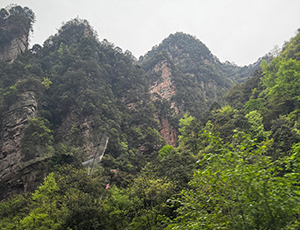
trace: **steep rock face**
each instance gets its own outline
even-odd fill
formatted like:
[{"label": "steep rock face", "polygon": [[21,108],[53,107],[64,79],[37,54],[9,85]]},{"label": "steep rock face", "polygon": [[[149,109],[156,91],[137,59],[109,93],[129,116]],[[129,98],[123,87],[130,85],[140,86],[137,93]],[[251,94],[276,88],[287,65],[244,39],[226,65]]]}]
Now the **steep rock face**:
[{"label": "steep rock face", "polygon": [[0,157],[0,200],[1,200],[10,195],[12,190],[15,193],[19,193],[30,189],[31,187],[35,187],[36,176],[32,168],[36,168],[41,159],[37,159],[25,161],[23,159],[24,157],[21,150],[21,140],[24,134],[24,131],[28,122],[28,119],[36,117],[37,107],[37,101],[35,92],[31,91],[28,91],[21,94],[18,99],[17,102],[10,107],[9,111],[3,114],[1,137],[2,143]]},{"label": "steep rock face", "polygon": [[176,129],[172,127],[170,123],[167,118],[163,117],[162,117],[160,122],[161,126],[160,132],[161,136],[165,142],[169,145],[171,145],[175,147],[177,145],[177,141],[178,139]]},{"label": "steep rock face", "polygon": [[[3,132],[0,137],[3,145],[2,152],[0,156],[0,174],[1,178],[0,187],[0,200],[4,199],[11,194],[25,191],[32,192],[42,180],[44,172],[54,170],[49,166],[64,164],[78,165],[90,159],[97,153],[105,151],[105,156],[101,162],[106,169],[117,169],[121,172],[136,173],[154,154],[164,143],[158,132],[159,125],[154,115],[155,109],[149,93],[149,88],[144,71],[123,54],[121,49],[106,41],[99,42],[88,22],[77,18],[65,24],[56,34],[45,41],[43,46],[25,54],[18,63],[9,64],[3,63],[6,79],[0,82],[4,92],[0,98],[1,111],[6,111],[9,101],[16,102],[15,94],[23,92],[33,84],[38,92],[39,104],[39,110],[36,114],[36,101],[31,112],[21,112],[22,109],[30,108],[29,100],[25,107],[17,104],[7,117],[3,119]],[[11,68],[21,65],[20,69],[14,72]],[[19,98],[19,102],[27,100]],[[140,151],[141,146],[144,150]]]},{"label": "steep rock face", "polygon": [[29,33],[33,31],[32,26],[35,21],[35,15],[33,11],[27,7],[22,7],[18,5],[11,4],[5,8],[1,8],[0,21],[0,61],[12,62],[16,59],[19,54],[24,52],[28,47],[28,41]]},{"label": "steep rock face", "polygon": [[174,85],[172,84],[171,79],[171,69],[168,67],[167,62],[167,61],[163,61],[165,62],[159,63],[154,67],[153,71],[154,73],[152,74],[156,74],[161,73],[160,79],[154,82],[150,87],[150,93],[151,93],[153,97],[153,101],[157,99],[157,95],[161,98],[165,99],[170,100],[173,95],[175,95],[176,91],[176,89]]},{"label": "steep rock face", "polygon": [[[167,143],[171,143],[171,140],[176,140],[173,135],[176,133],[170,126],[167,125],[175,122],[167,122],[166,119],[172,117],[176,114],[180,117],[186,112],[198,118],[216,101],[220,104],[224,104],[224,95],[227,91],[234,83],[229,67],[225,70],[223,65],[209,50],[201,41],[190,35],[179,32],[171,35],[160,44],[147,53],[144,57],[140,58],[139,62],[146,73],[150,86],[150,90],[153,100],[162,100],[159,110],[161,125],[161,133],[164,133],[163,137]],[[168,103],[162,102],[166,99]]]},{"label": "steep rock face", "polygon": [[[182,33],[176,33],[163,40],[161,44],[150,51],[142,58],[140,60],[141,65],[147,74],[151,87],[155,89],[161,86],[156,87],[155,83],[157,80],[159,74],[156,70],[159,66],[161,71],[165,71],[163,67],[167,65],[169,67],[171,74],[168,79],[168,82],[164,81],[162,83],[167,83],[171,82],[173,89],[176,89],[171,98],[161,93],[163,99],[168,98],[179,111],[178,112],[182,114],[188,111],[194,116],[198,117],[208,109],[210,105],[216,101],[220,104],[223,104],[224,100],[223,96],[234,83],[230,75],[230,71],[224,71],[223,65],[209,50],[204,44],[193,36]],[[164,84],[169,86],[164,88],[166,89],[170,88],[170,84]],[[158,92],[152,89],[151,93],[156,93]],[[161,78],[163,79],[163,73]]]},{"label": "steep rock face", "polygon": [[[150,74],[159,76],[159,78],[150,85],[150,92],[152,96],[152,100],[157,100],[164,99],[168,101],[170,101],[172,97],[176,94],[176,88],[172,82],[172,75],[170,66],[168,66],[168,62],[169,61],[165,60],[161,62],[155,65],[156,66],[152,69]],[[165,142],[169,145],[176,146],[177,138],[177,136],[176,129],[173,128],[167,118],[163,116],[159,117],[160,123],[160,132],[161,136]],[[175,104],[176,103],[172,103],[170,107],[175,109],[176,113],[178,113],[178,108],[174,106]]]},{"label": "steep rock face", "polygon": [[100,141],[100,139],[103,134],[95,131],[93,116],[88,116],[81,119],[80,114],[73,111],[68,115],[66,117],[62,123],[55,132],[55,139],[72,146],[77,147],[80,152],[78,157],[83,161],[85,161],[94,157],[97,147]]},{"label": "steep rock face", "polygon": [[22,53],[27,49],[28,45],[28,37],[25,35],[22,36],[17,38],[15,38],[8,44],[0,49],[0,61],[12,62],[16,59],[18,55]]}]

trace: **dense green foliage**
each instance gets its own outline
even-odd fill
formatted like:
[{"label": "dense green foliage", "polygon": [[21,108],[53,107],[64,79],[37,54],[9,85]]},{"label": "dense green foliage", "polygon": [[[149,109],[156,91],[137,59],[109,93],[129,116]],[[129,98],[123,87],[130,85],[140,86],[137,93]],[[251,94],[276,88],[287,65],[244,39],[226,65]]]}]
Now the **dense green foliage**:
[{"label": "dense green foliage", "polygon": [[[257,71],[253,77],[243,84],[233,87],[227,95],[228,105],[222,108],[213,108],[199,121],[192,117],[186,116],[185,123],[184,136],[179,139],[185,151],[198,155],[199,168],[189,183],[190,189],[182,191],[182,198],[172,200],[177,208],[178,216],[171,221],[167,229],[299,229],[299,161],[299,134],[298,125],[299,119],[298,86],[299,73],[297,55],[294,48],[300,34],[287,43],[281,55],[273,59],[270,64],[262,62],[262,70]],[[287,50],[293,50],[292,54]]]},{"label": "dense green foliage", "polygon": [[170,100],[183,113],[188,111],[194,116],[198,118],[216,101],[221,104],[224,104],[224,95],[234,83],[239,82],[252,75],[254,69],[258,68],[261,60],[250,66],[242,68],[230,63],[221,63],[201,41],[190,35],[178,32],[164,39],[161,44],[152,48],[145,56],[140,58],[139,63],[145,71],[152,84],[156,81],[161,82],[161,73],[152,71],[162,63],[166,63],[171,72],[172,78],[171,80],[175,87],[176,93]]},{"label": "dense green foliage", "polygon": [[33,11],[27,7],[22,8],[21,6],[12,4],[5,8],[0,9],[0,49],[2,49],[3,48],[5,44],[10,43],[13,38],[24,36],[28,36],[30,31],[31,33],[33,30],[32,26],[35,21],[35,15]]},{"label": "dense green foliage", "polygon": [[[116,167],[126,171],[137,172],[144,162],[137,162],[137,156],[134,156],[138,148],[144,146],[146,155],[150,157],[163,142],[155,129],[159,126],[153,117],[155,109],[152,103],[147,89],[148,85],[141,69],[133,65],[130,59],[124,55],[120,49],[107,41],[99,42],[94,31],[87,22],[79,19],[75,19],[62,26],[58,33],[46,40],[43,47],[36,45],[12,64],[1,63],[1,87],[3,91],[2,98],[3,103],[2,111],[6,111],[9,106],[15,101],[22,92],[33,91],[37,94],[38,104],[38,117],[29,124],[22,139],[24,148],[23,152],[25,159],[29,159],[40,152],[33,148],[26,150],[26,146],[46,146],[51,147],[59,151],[61,144],[77,148],[77,154],[70,154],[82,161],[83,135],[83,123],[87,121],[91,123],[90,141],[96,144],[102,134],[107,133],[110,137],[104,164],[110,164],[111,169]],[[50,133],[41,126],[48,123],[54,134],[51,138],[44,135],[43,132]],[[39,124],[43,130],[35,130]],[[56,154],[62,154],[56,150]]]},{"label": "dense green foliage", "polygon": [[[17,195],[0,203],[0,229],[66,229],[70,230],[91,229],[249,229],[299,229],[300,175],[300,122],[299,117],[300,59],[300,33],[286,43],[281,53],[270,62],[263,61],[260,68],[245,83],[237,84],[228,91],[225,105],[221,106],[225,101],[221,96],[239,77],[243,78],[252,71],[250,67],[239,68],[229,63],[221,64],[198,39],[182,33],[171,35],[135,64],[135,59],[129,51],[124,52],[107,41],[98,41],[96,33],[86,20],[76,18],[64,24],[57,34],[22,54],[12,64],[0,63],[0,99],[1,119],[28,95],[37,102],[37,110],[32,116],[26,118],[26,126],[20,142],[22,168],[41,161],[47,174],[40,186],[34,191]],[[161,73],[153,74],[152,69],[161,62],[165,63],[171,71],[177,94],[169,100],[159,98],[152,102],[148,85],[161,80]],[[109,136],[109,141],[101,163],[93,174],[81,165],[100,143],[103,136]],[[178,127],[178,147],[165,144],[160,135],[158,121],[160,117],[167,118],[173,127]],[[210,88],[204,90],[202,85],[215,85],[220,90],[217,94]],[[8,17],[8,11],[2,10],[0,16],[2,20]],[[29,11],[29,24],[34,21],[34,14]],[[172,102],[183,111],[176,114]],[[24,13],[27,9],[14,7]]]},{"label": "dense green foliage", "polygon": [[252,140],[250,136],[243,133],[236,133],[233,137],[233,143],[223,142],[221,138],[208,132],[201,133],[201,138],[205,139],[209,144],[206,148],[202,150],[202,156],[199,162],[200,169],[195,172],[193,179],[189,182],[192,188],[182,192],[182,198],[174,202],[180,202],[179,215],[167,229],[299,229],[299,221],[298,216],[300,211],[298,205],[300,199],[299,188],[299,151],[297,146],[291,156],[287,156],[274,161],[265,154],[270,141],[258,143]]}]

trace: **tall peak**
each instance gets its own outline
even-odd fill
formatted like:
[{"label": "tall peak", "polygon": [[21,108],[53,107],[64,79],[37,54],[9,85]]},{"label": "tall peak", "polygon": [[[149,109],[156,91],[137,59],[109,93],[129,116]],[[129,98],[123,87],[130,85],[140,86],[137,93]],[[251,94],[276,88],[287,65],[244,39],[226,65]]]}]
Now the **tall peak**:
[{"label": "tall peak", "polygon": [[35,21],[35,15],[33,11],[27,7],[20,7],[22,6],[12,4],[7,7],[0,10],[0,61],[4,61],[11,62],[15,60],[19,54],[24,52],[28,47],[28,40],[29,34],[33,31],[32,26]]}]

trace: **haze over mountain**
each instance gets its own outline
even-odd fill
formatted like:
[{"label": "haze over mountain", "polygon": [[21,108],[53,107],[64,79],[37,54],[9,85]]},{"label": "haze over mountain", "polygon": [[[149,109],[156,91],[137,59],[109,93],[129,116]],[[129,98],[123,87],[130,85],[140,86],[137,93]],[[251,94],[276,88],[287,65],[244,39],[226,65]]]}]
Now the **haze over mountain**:
[{"label": "haze over mountain", "polygon": [[[12,3],[30,7],[37,14],[37,21],[34,25],[34,35],[31,39],[31,46],[37,43],[41,45],[50,35],[56,34],[62,23],[78,16],[83,19],[87,19],[98,33],[100,40],[106,39],[125,50],[129,50],[138,58],[143,55],[153,46],[159,43],[170,34],[181,31],[195,36],[207,45],[212,52],[223,62],[227,61],[234,62],[241,66],[251,64],[271,50],[277,45],[280,47],[291,37],[295,35],[295,31],[299,26],[300,17],[298,11],[300,4],[299,0],[289,0],[289,5],[283,0],[215,0],[211,1],[199,0],[176,1],[170,0],[159,1],[155,0],[147,1],[130,0],[124,1],[113,0],[109,1],[103,0],[51,1],[17,0]],[[1,8],[11,4],[11,0],[2,0],[0,4]]]}]

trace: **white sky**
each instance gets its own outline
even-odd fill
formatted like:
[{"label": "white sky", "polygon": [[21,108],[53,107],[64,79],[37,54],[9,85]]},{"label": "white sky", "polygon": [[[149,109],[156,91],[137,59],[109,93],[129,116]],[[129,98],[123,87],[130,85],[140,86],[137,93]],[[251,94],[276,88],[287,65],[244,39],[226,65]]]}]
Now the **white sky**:
[{"label": "white sky", "polygon": [[275,45],[281,46],[292,37],[300,26],[300,0],[12,0],[0,0],[0,9],[12,3],[31,8],[35,12],[37,21],[34,25],[34,34],[31,40],[31,45],[38,43],[42,45],[49,36],[55,34],[62,23],[77,17],[88,20],[93,27],[98,33],[100,40],[106,39],[125,50],[129,50],[138,58],[160,42],[170,34],[179,31],[194,35],[200,40],[222,61],[230,61],[240,65],[250,64],[273,49]]}]

